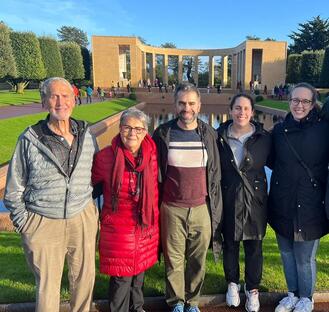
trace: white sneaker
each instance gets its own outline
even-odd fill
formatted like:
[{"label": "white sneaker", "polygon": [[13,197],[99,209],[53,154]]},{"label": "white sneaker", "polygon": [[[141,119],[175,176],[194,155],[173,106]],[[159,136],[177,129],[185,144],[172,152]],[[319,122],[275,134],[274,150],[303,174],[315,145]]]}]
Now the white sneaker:
[{"label": "white sneaker", "polygon": [[297,303],[294,310],[292,311],[297,312],[309,312],[313,311],[314,306],[314,302],[313,298],[311,301],[309,298],[305,297],[301,297]]},{"label": "white sneaker", "polygon": [[288,296],[284,297],[279,303],[275,309],[275,312],[292,312],[295,307],[299,299],[299,298],[294,295],[294,293],[290,292],[288,292]]},{"label": "white sneaker", "polygon": [[228,285],[228,288],[226,294],[226,304],[230,307],[238,307],[240,303],[240,297],[239,293],[240,289],[240,285],[232,282],[231,281]]},{"label": "white sneaker", "polygon": [[244,289],[246,297],[246,301],[245,306],[246,311],[251,312],[258,312],[260,308],[259,296],[259,292],[258,289],[254,289],[249,291],[247,290],[246,289],[246,285],[244,285]]}]

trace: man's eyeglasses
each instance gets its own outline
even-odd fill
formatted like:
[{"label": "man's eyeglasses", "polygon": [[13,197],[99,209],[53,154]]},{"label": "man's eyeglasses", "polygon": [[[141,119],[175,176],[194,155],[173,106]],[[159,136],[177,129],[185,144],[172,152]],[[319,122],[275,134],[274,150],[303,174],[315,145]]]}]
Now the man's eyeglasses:
[{"label": "man's eyeglasses", "polygon": [[300,102],[303,106],[310,106],[312,104],[312,100],[305,99],[293,98],[291,100],[290,98],[290,103],[295,106],[299,105]]},{"label": "man's eyeglasses", "polygon": [[146,129],[142,127],[132,127],[128,125],[121,125],[121,129],[123,133],[129,133],[133,131],[134,130],[136,134],[142,134]]}]

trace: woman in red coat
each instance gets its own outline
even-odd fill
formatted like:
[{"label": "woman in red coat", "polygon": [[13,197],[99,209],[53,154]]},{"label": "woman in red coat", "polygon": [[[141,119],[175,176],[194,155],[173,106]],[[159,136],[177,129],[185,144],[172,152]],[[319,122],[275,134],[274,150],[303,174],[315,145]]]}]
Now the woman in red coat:
[{"label": "woman in red coat", "polygon": [[143,312],[143,293],[142,289],[145,270],[154,265],[158,258],[159,238],[158,213],[158,199],[156,146],[147,132],[148,117],[142,112],[136,109],[129,109],[122,113],[120,121],[120,132],[112,141],[111,146],[105,148],[96,154],[94,162],[92,178],[94,185],[102,183],[104,199],[101,215],[101,224],[99,250],[100,254],[100,272],[111,276],[109,286],[109,303],[111,312],[126,312],[130,311]]}]

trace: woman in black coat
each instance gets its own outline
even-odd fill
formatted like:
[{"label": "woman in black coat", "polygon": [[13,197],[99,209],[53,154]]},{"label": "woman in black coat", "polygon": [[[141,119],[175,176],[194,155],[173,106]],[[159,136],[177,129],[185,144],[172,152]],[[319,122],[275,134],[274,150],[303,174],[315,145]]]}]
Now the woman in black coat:
[{"label": "woman in black coat", "polygon": [[228,284],[226,299],[227,305],[237,307],[240,303],[239,292],[240,288],[239,281],[239,251],[240,241],[243,241],[245,256],[245,274],[246,310],[252,312],[259,311],[258,289],[261,280],[263,260],[262,251],[262,240],[265,234],[267,221],[267,212],[266,208],[267,198],[267,182],[264,167],[270,154],[271,142],[269,133],[263,129],[261,124],[251,121],[254,111],[254,103],[253,98],[245,94],[238,94],[231,100],[230,109],[232,119],[221,125],[218,131],[219,137],[218,142],[221,159],[222,175],[223,210],[223,223],[222,232],[224,240],[223,245],[223,258],[225,277]]},{"label": "woman in black coat", "polygon": [[328,122],[321,120],[316,105],[316,90],[310,85],[306,83],[300,83],[295,86],[289,96],[289,102],[290,112],[282,123],[275,125],[272,134],[273,145],[271,167],[273,168],[268,206],[269,210],[269,222],[276,234],[283,264],[286,281],[288,288],[288,296],[281,300],[275,311],[280,312],[290,311],[299,312],[308,312],[313,310],[313,295],[316,279],[316,266],[315,257],[319,243],[319,239],[328,232],[328,221],[326,216],[324,202],[329,156],[329,126]]}]

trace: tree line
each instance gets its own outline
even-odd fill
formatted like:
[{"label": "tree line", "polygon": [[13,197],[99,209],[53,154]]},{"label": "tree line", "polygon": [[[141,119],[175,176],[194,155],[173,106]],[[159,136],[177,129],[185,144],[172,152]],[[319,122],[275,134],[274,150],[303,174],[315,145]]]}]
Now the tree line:
[{"label": "tree line", "polygon": [[304,23],[300,23],[299,26],[298,31],[295,31],[289,36],[293,41],[288,50],[287,69],[287,74],[286,81],[289,83],[297,83],[301,81],[308,82],[317,87],[329,87],[329,23],[328,19],[323,19],[319,16],[317,16],[312,19]]},{"label": "tree line", "polygon": [[42,36],[38,37],[32,32],[17,32],[12,30],[4,23],[0,21],[0,80],[8,82],[18,93],[23,93],[30,81],[40,81],[47,78],[56,76],[63,77],[72,82],[81,82],[86,79],[88,84],[91,77],[91,56],[87,47],[88,43],[87,34],[78,28],[67,26],[63,26],[57,30],[59,41],[51,37]]}]

